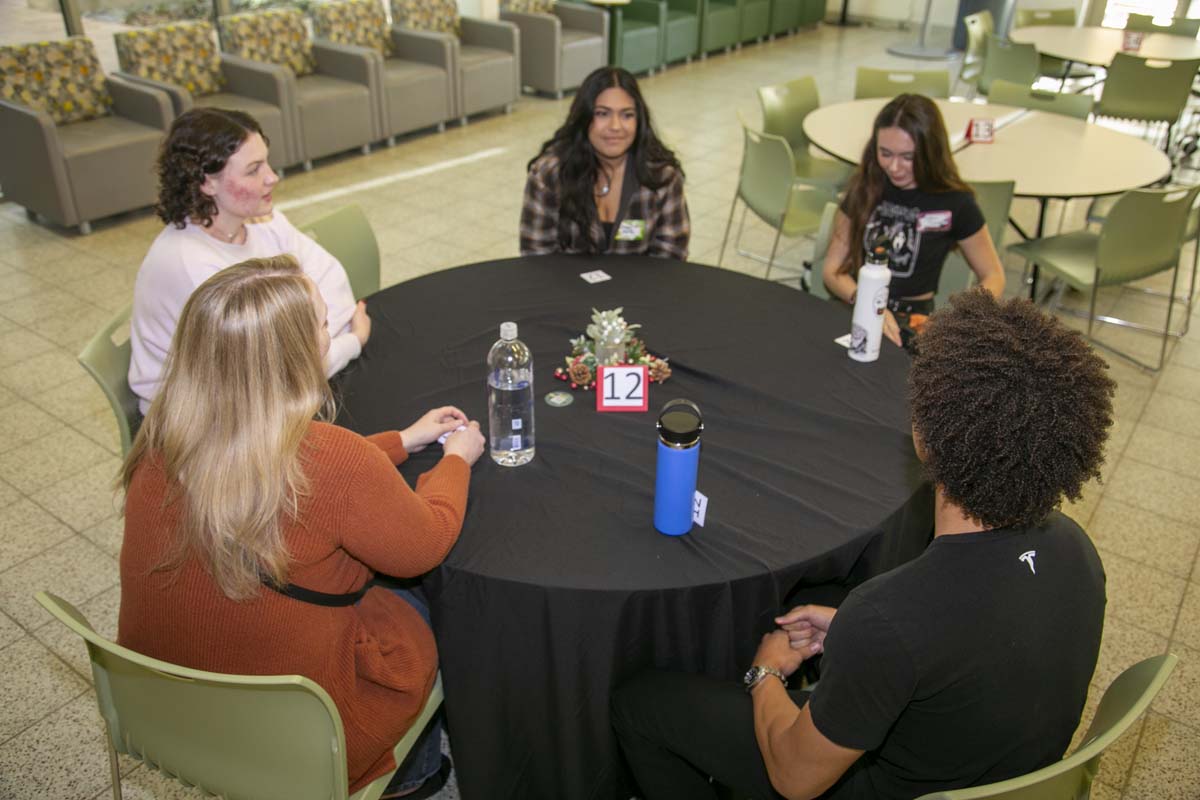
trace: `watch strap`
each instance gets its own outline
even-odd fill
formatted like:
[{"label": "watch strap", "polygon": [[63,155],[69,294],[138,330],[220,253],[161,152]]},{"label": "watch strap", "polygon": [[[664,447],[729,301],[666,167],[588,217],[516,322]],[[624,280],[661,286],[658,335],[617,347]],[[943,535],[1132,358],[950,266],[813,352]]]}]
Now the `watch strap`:
[{"label": "watch strap", "polygon": [[746,691],[750,692],[768,676],[773,676],[777,677],[786,689],[788,682],[786,676],[779,670],[773,667],[758,665],[753,665],[750,670],[755,673],[746,683]]}]

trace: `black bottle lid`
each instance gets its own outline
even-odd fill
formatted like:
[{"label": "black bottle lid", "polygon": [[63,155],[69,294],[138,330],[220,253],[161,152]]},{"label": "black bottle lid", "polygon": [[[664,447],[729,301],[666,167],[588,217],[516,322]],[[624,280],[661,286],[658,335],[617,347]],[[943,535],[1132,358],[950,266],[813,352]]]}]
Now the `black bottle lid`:
[{"label": "black bottle lid", "polygon": [[661,409],[656,426],[663,441],[673,445],[690,446],[697,441],[704,427],[700,410],[696,404],[686,399],[678,398],[667,402]]}]

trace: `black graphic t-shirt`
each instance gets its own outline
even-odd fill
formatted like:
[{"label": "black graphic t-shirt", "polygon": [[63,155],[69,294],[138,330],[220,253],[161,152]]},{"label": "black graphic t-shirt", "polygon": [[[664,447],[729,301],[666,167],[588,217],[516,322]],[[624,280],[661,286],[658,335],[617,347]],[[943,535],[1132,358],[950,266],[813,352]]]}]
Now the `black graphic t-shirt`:
[{"label": "black graphic t-shirt", "polygon": [[972,195],[966,192],[925,193],[919,189],[900,190],[888,182],[879,203],[873,211],[864,232],[863,249],[868,253],[872,245],[882,240],[889,244],[889,269],[893,272],[888,295],[893,298],[909,298],[936,291],[944,262],[951,249],[959,242],[977,233],[986,223]]}]

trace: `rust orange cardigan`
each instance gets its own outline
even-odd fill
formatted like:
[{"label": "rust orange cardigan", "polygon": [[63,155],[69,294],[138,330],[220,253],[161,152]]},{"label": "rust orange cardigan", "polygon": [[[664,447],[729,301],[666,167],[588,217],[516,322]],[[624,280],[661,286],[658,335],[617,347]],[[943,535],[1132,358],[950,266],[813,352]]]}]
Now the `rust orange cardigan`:
[{"label": "rust orange cardigan", "polygon": [[[150,457],[138,467],[125,499],[125,529],[120,559],[121,593],[118,642],[136,651],[183,666],[226,673],[306,675],[328,691],[340,711],[345,731],[351,792],[396,767],[390,751],[418,715],[438,670],[433,635],[413,607],[386,589],[372,588],[357,606],[330,608],[304,603],[263,588],[251,600],[236,602],[224,596],[199,560],[190,556],[176,572],[156,571],[179,519],[179,502],[163,506],[168,487],[159,463]],[[288,525],[284,533],[291,557],[290,583],[334,595],[356,591],[377,571],[397,577],[417,576],[440,564],[458,537],[465,511],[470,468],[459,456],[448,456],[419,478],[414,492],[394,468],[407,458],[398,431],[364,437],[326,423],[313,422],[301,451],[311,490],[302,507],[301,522]]]}]

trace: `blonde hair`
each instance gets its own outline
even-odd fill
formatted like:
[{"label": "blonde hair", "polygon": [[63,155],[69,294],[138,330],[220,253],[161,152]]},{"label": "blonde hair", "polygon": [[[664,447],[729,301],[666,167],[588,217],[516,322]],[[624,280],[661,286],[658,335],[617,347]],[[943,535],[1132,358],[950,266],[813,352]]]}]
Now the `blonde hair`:
[{"label": "blonde hair", "polygon": [[142,461],[154,457],[166,475],[168,490],[164,503],[183,501],[180,525],[159,569],[174,570],[193,552],[201,559],[224,594],[236,601],[254,596],[264,576],[280,586],[287,582],[289,554],[282,534],[286,516],[297,520],[300,500],[310,489],[302,467],[301,445],[315,415],[333,416],[333,401],[322,365],[312,284],[291,255],[245,261],[216,273],[194,291],[181,313],[164,370],[164,378],[124,464],[121,481],[127,491]]}]

